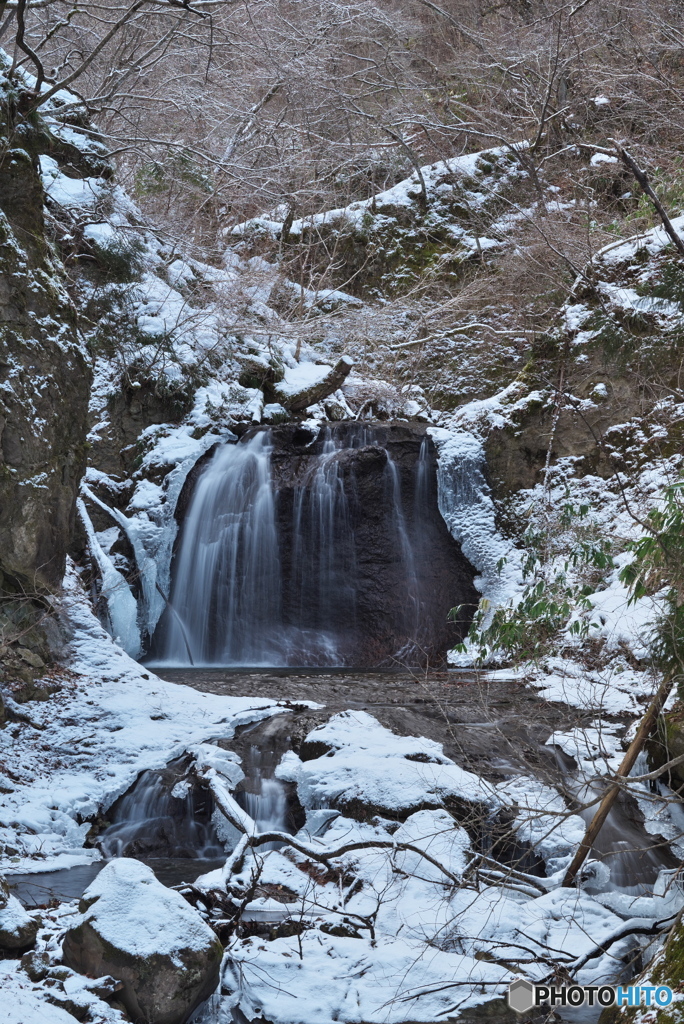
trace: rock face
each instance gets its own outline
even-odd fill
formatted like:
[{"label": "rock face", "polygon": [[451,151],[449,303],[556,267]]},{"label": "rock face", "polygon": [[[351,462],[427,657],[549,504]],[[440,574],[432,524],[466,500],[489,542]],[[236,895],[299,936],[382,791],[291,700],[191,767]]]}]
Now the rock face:
[{"label": "rock face", "polygon": [[47,237],[44,216],[44,193],[39,171],[39,155],[51,152],[58,142],[39,116],[34,123],[22,122],[20,131],[12,119],[18,117],[7,80],[0,74],[0,92],[6,93],[0,130],[12,152],[3,164],[0,193],[0,571],[31,592],[57,585],[63,576],[65,557],[74,522],[74,502],[85,459],[86,418],[91,371],[77,335],[75,312],[64,289],[64,270]]},{"label": "rock face", "polygon": [[64,961],[72,969],[92,977],[108,975],[124,983],[118,996],[133,1020],[153,1024],[183,1024],[198,1005],[210,995],[218,984],[222,950],[221,944],[196,911],[187,904],[179,894],[158,882],[151,869],[134,859],[120,858],[110,862],[86,891],[79,906],[84,916],[67,934],[64,943]]},{"label": "rock face", "polygon": [[[294,423],[246,432],[237,445],[224,445],[189,479],[177,507],[184,520],[173,570],[172,602],[178,614],[166,613],[155,636],[153,654],[182,664],[192,648],[193,663],[374,666],[439,663],[466,631],[479,597],[473,585],[474,571],[451,536],[437,506],[436,449],[422,424],[341,422],[314,428]],[[448,614],[455,606],[462,606],[451,622]],[[177,625],[179,617],[186,625],[182,636]]]},{"label": "rock face", "polygon": [[4,879],[0,878],[0,950],[14,954],[30,947],[34,944],[40,922],[28,914],[18,899],[10,894],[8,886]]},{"label": "rock face", "polygon": [[[335,628],[347,638],[346,663],[360,665],[392,664],[394,659],[438,663],[465,632],[479,597],[473,585],[474,571],[449,533],[437,506],[436,454],[433,443],[420,425],[339,423],[331,426],[311,444],[311,435],[296,425],[277,426],[273,431],[273,471],[276,482],[278,526],[281,537],[291,538],[297,516],[302,533],[316,534],[320,506],[316,500],[302,500],[302,486],[320,473],[326,448],[337,444],[335,480],[347,499],[337,515],[346,514],[348,551],[340,559],[349,566],[347,582],[353,581],[353,596],[338,588],[333,598]],[[281,546],[284,580],[290,581],[291,593],[282,603],[293,624],[315,628],[319,622],[322,600],[313,574],[307,587],[293,591],[298,569],[294,562],[296,545],[284,542]],[[459,604],[463,608],[454,621],[448,620],[450,610]]]}]

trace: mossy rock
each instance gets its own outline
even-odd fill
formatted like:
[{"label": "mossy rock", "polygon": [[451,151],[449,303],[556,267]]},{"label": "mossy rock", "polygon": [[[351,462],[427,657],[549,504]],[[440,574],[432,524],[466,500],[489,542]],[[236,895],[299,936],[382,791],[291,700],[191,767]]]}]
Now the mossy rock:
[{"label": "mossy rock", "polygon": [[[651,737],[647,742],[646,747],[651,770],[658,768],[673,759],[684,754],[684,705],[678,704],[674,709],[662,715],[659,720],[657,728]],[[664,777],[664,781],[674,789],[684,786],[684,764],[679,764],[670,769]]]}]

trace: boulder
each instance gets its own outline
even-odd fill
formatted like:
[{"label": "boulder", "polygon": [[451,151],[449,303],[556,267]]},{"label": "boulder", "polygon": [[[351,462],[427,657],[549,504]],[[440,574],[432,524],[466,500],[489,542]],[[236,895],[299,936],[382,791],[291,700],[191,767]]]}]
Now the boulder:
[{"label": "boulder", "polygon": [[223,950],[219,940],[200,916],[179,894],[158,882],[150,868],[132,858],[117,858],[108,864],[84,893],[80,904],[81,918],[67,933],[63,949],[65,964],[82,974],[97,977],[108,975],[124,983],[118,996],[133,1020],[147,1024],[183,1024],[201,1002],[208,998],[217,986]]},{"label": "boulder", "polygon": [[0,949],[4,952],[13,952],[25,950],[34,944],[38,929],[40,924],[39,920],[30,916],[17,898],[10,894],[9,887],[4,879],[0,878]]}]

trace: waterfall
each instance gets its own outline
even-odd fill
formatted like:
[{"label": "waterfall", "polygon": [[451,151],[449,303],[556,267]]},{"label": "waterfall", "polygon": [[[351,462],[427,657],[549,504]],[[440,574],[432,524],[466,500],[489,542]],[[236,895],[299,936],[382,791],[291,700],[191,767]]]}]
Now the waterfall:
[{"label": "waterfall", "polygon": [[[291,606],[296,612],[300,644],[305,650],[313,642],[332,663],[338,660],[333,625],[336,619],[354,620],[356,615],[355,570],[355,551],[351,540],[353,532],[350,514],[350,503],[337,454],[340,449],[329,428],[325,431],[322,452],[307,475],[295,489],[291,543],[292,567],[288,598]],[[307,591],[315,588],[316,600],[311,603]]]},{"label": "waterfall", "polygon": [[[387,663],[393,659],[419,662],[459,596],[460,578],[451,589],[447,574],[461,572],[462,557],[457,550],[431,566],[436,530],[445,533],[440,542],[452,545],[437,509],[434,447],[430,439],[403,428],[347,423],[323,429],[318,437],[302,439],[293,427],[259,430],[237,443],[219,447],[199,474],[182,528],[174,564],[171,601],[155,643],[154,662],[169,665],[226,666],[334,666]],[[442,572],[438,599],[435,577]]]},{"label": "waterfall", "polygon": [[[420,587],[416,569],[416,560],[414,554],[414,538],[409,533],[404,513],[401,488],[401,479],[398,467],[387,451],[386,475],[393,515],[393,532],[398,544],[398,555],[404,567],[406,586],[403,609],[403,623],[407,638],[406,648],[397,652],[397,658],[409,652],[412,646],[419,643],[423,610],[420,598]],[[419,472],[417,468],[416,491]],[[419,460],[417,467],[421,465]]]},{"label": "waterfall", "polygon": [[275,631],[280,619],[280,561],[270,466],[271,446],[268,432],[259,432],[246,443],[219,447],[198,482],[187,514],[174,576],[171,601],[174,613],[170,621],[163,660],[173,663],[187,663],[190,655],[194,664],[273,664],[278,662],[279,652]]}]

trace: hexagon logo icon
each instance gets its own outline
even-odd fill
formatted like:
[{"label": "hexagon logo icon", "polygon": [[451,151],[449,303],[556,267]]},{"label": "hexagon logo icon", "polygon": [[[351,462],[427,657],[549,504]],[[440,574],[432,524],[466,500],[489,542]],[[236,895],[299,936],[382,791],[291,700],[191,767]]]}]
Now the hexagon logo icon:
[{"label": "hexagon logo icon", "polygon": [[529,1011],[534,1008],[535,1004],[534,997],[534,987],[530,982],[520,979],[510,984],[508,994],[508,1005],[517,1013],[524,1013]]}]

